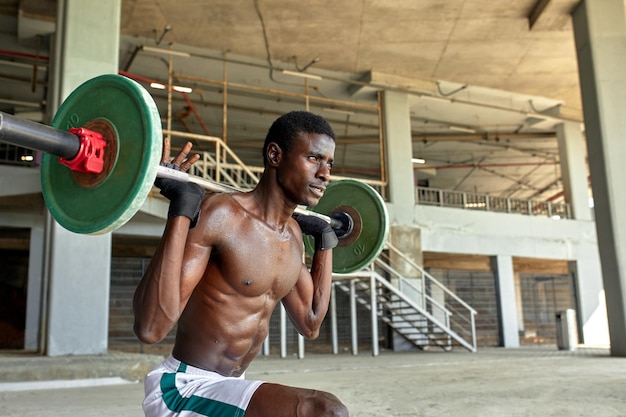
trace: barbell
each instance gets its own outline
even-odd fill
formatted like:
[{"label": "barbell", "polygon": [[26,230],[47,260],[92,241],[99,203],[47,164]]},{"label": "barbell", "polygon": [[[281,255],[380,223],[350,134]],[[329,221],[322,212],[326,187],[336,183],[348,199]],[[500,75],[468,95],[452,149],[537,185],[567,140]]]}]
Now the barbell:
[{"label": "barbell", "polygon": [[[87,80],[71,93],[63,102],[54,116],[51,126],[24,120],[0,111],[0,141],[42,152],[41,167],[41,186],[45,203],[52,216],[63,227],[75,233],[96,235],[114,231],[129,221],[139,210],[147,198],[157,176],[196,183],[213,192],[235,192],[234,188],[160,165],[163,137],[159,112],[151,95],[138,83],[121,75],[107,74]],[[369,185],[355,180],[330,181],[324,195],[315,208],[297,207],[296,212],[302,215],[314,215],[328,222],[339,236],[339,244],[333,251],[333,273],[355,272],[372,262],[382,252],[388,233],[388,216],[385,204],[380,195]],[[305,236],[304,243],[308,253],[312,254],[314,246],[311,237]]]}]

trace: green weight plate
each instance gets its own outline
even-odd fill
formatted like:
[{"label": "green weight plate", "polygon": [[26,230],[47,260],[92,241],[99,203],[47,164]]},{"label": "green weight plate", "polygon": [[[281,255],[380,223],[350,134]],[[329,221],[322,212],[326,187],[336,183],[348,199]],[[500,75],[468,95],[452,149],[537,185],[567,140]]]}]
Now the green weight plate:
[{"label": "green weight plate", "polygon": [[102,234],[115,230],[127,222],[141,207],[153,185],[162,152],[162,132],[160,116],[154,100],[144,88],[134,81],[119,75],[107,74],[88,80],[71,93],[62,104],[54,117],[52,125],[60,130],[68,130],[73,127],[83,127],[101,133],[107,142],[105,150],[105,171],[97,175],[76,173],[59,163],[56,156],[45,154],[42,159],[41,170],[42,190],[45,202],[51,214],[60,225],[73,232],[84,234]]},{"label": "green weight plate", "polygon": [[[386,242],[389,228],[388,214],[384,200],[372,187],[362,182],[354,180],[343,180],[330,183],[318,205],[308,209],[328,216],[338,212],[348,213],[354,226],[352,231],[339,239],[339,245],[333,249],[333,272],[338,274],[356,272],[373,262],[375,258],[379,256]],[[309,236],[305,236],[304,241],[307,252],[312,256],[314,249],[313,239]]]}]

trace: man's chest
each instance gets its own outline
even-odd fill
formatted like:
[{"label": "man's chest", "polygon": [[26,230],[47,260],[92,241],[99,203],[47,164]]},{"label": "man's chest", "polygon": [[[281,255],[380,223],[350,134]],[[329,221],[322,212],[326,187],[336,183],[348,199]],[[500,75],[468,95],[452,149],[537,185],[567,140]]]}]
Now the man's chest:
[{"label": "man's chest", "polygon": [[291,240],[281,240],[257,234],[228,240],[213,252],[212,261],[216,263],[222,275],[227,282],[240,293],[252,296],[264,294],[271,292],[278,298],[282,298],[295,284],[299,276],[302,266],[302,250]]}]

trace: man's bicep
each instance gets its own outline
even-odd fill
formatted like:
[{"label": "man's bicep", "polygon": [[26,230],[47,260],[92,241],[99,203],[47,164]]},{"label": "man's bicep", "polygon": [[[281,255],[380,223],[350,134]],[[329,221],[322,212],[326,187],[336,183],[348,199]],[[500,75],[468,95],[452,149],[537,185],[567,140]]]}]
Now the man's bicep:
[{"label": "man's bicep", "polygon": [[181,271],[181,303],[183,303],[182,309],[186,304],[194,289],[203,277],[210,258],[212,247],[207,241],[197,241],[191,235],[186,244],[183,257],[183,261]]},{"label": "man's bicep", "polygon": [[292,322],[301,335],[307,336],[308,319],[312,311],[313,287],[311,276],[307,267],[303,265],[297,282],[291,290],[282,300],[282,302]]}]

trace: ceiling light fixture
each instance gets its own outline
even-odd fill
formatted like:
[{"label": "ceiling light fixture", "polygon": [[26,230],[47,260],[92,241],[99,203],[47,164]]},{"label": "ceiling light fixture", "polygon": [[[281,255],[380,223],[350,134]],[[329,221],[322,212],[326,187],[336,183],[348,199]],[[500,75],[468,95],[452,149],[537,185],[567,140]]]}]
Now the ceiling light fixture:
[{"label": "ceiling light fixture", "polygon": [[[166,34],[173,28],[169,24],[165,26],[159,38],[157,39],[156,40],[156,44],[159,45],[160,45],[161,42]],[[156,28],[154,31],[155,31],[156,34]]]},{"label": "ceiling light fixture", "polygon": [[486,203],[484,202],[471,202],[465,204],[465,207],[470,208],[484,208],[486,207]]},{"label": "ceiling light fixture", "polygon": [[280,71],[284,74],[289,75],[306,78],[320,80],[322,80],[322,77],[318,75],[311,74],[286,70],[285,71],[284,69]]},{"label": "ceiling light fixture", "polygon": [[173,90],[178,92],[185,93],[190,93],[194,90],[193,89],[189,87],[179,86],[172,86]]},{"label": "ceiling light fixture", "polygon": [[[193,89],[189,87],[179,86],[173,85],[172,90],[183,93],[190,93],[194,90]],[[150,83],[150,87],[157,89],[165,90],[166,89],[166,85],[157,82],[154,82]]]},{"label": "ceiling light fixture", "polygon": [[295,65],[297,69],[299,72],[303,72],[307,70],[307,69],[321,60],[319,59],[321,58],[317,57],[311,60],[308,64],[301,68],[297,65],[297,56],[294,56]]},{"label": "ceiling light fixture", "polygon": [[476,130],[471,128],[460,126],[456,126],[453,125],[449,126],[449,128],[450,130],[468,133],[476,133]]},{"label": "ceiling light fixture", "polygon": [[412,158],[411,161],[414,164],[425,164],[426,162],[426,160],[422,158]]},{"label": "ceiling light fixture", "polygon": [[144,51],[149,52],[159,53],[162,54],[179,56],[188,58],[192,55],[190,53],[181,51],[177,51],[169,49],[160,48],[148,46],[145,46],[145,45],[140,48]]}]

